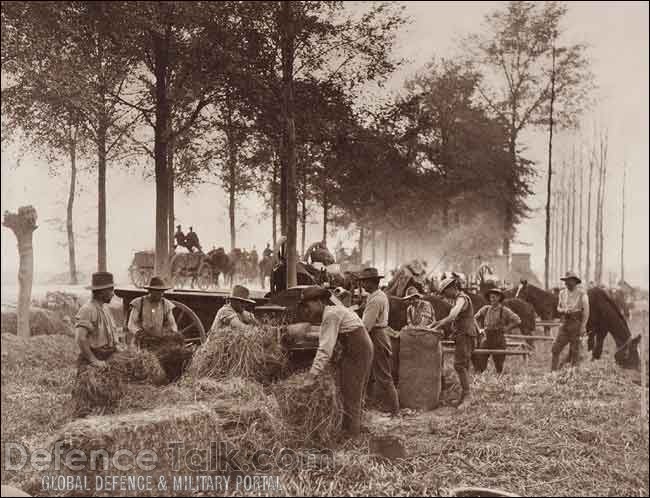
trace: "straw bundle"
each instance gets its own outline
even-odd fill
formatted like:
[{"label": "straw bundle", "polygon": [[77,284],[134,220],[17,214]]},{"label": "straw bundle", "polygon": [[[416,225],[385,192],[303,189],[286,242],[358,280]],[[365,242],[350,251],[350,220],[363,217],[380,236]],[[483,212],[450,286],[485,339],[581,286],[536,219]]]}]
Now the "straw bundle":
[{"label": "straw bundle", "polygon": [[115,352],[107,362],[107,368],[101,369],[91,365],[84,368],[79,372],[73,394],[73,399],[77,404],[77,412],[79,416],[84,416],[98,409],[101,413],[111,412],[121,400],[126,391],[125,385],[130,382],[143,382],[158,385],[166,382],[166,375],[155,355],[147,351],[128,351]]},{"label": "straw bundle", "polygon": [[239,377],[255,380],[264,384],[268,384],[281,377],[287,369],[287,356],[276,337],[276,330],[270,327],[263,326],[249,327],[244,331],[225,328],[210,336],[208,341],[199,348],[194,355],[188,373],[195,378],[208,377],[216,379],[224,379],[228,377]]},{"label": "straw bundle", "polygon": [[[77,476],[87,476],[91,487],[90,496],[135,496],[139,495],[160,496],[183,494],[185,490],[175,491],[170,485],[166,490],[158,489],[155,481],[152,491],[104,491],[95,489],[96,476],[133,476],[162,475],[169,479],[178,472],[182,474],[219,475],[219,462],[210,462],[210,440],[216,440],[222,420],[208,405],[195,405],[176,407],[166,407],[153,410],[114,416],[92,417],[72,422],[63,427],[52,440],[52,448],[59,444],[64,455],[73,450],[80,450],[90,458],[79,470],[65,472]],[[133,460],[121,464],[132,464],[128,471],[117,468],[112,459],[118,450],[130,450],[134,456],[143,450],[154,451],[157,456],[154,472],[140,469]],[[179,469],[174,469],[174,457],[170,442],[182,442],[182,446],[177,450]],[[106,451],[108,459],[98,460],[93,470],[92,454]],[[192,450],[197,450],[192,458],[192,463],[197,465],[196,469],[187,468],[185,456]]]},{"label": "straw bundle", "polygon": [[273,393],[278,403],[282,418],[293,431],[297,442],[330,445],[340,431],[343,412],[342,403],[333,376],[329,374],[319,376],[313,385],[305,386],[306,373],[295,375],[288,379],[273,386]]}]

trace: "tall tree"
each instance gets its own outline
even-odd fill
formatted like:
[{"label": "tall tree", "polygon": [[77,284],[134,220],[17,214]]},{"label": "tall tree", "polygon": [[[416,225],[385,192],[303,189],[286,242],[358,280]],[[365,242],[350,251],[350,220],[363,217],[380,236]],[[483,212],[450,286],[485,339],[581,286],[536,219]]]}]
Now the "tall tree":
[{"label": "tall tree", "polygon": [[621,200],[622,204],[621,217],[621,238],[620,261],[620,280],[624,282],[625,276],[625,260],[624,256],[625,250],[625,225],[626,217],[625,219],[626,203],[626,185],[627,165],[627,161],[624,161],[623,169],[622,190],[622,195]]},{"label": "tall tree", "polygon": [[595,144],[592,144],[589,156],[589,167],[588,186],[587,209],[586,232],[586,256],[585,279],[589,282],[591,278],[592,251],[591,247],[592,231],[592,201],[593,179],[594,170],[596,161]]},{"label": "tall tree", "polygon": [[[556,2],[509,1],[503,9],[493,11],[485,18],[486,32],[468,37],[464,42],[473,62],[483,68],[486,75],[485,84],[480,87],[480,93],[491,109],[507,128],[509,138],[508,191],[513,191],[520,164],[517,151],[521,132],[531,125],[546,123],[551,113],[545,110],[551,99],[551,87],[553,88],[554,124],[573,122],[584,103],[585,90],[589,89],[592,79],[585,56],[585,45],[574,44],[553,50],[554,42],[562,31],[561,23],[567,12],[566,5]],[[508,256],[517,218],[507,203],[503,208],[503,253]],[[496,78],[500,83],[497,88],[489,90],[486,84]],[[554,64],[548,64],[548,58],[555,58]]]}]

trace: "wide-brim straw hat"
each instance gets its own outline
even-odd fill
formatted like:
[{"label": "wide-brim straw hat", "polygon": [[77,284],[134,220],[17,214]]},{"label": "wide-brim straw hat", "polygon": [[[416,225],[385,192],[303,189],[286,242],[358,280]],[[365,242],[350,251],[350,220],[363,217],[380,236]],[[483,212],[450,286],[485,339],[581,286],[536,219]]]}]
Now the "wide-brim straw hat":
[{"label": "wide-brim straw hat", "polygon": [[571,271],[567,271],[564,277],[563,277],[559,280],[566,281],[572,279],[576,280],[579,285],[582,282],[580,278],[578,277],[576,273]]},{"label": "wide-brim straw hat", "polygon": [[364,268],[358,275],[358,280],[381,280],[384,276],[385,275],[380,275],[377,269],[375,268]]},{"label": "wide-brim straw hat", "polygon": [[143,287],[148,290],[156,290],[165,291],[171,289],[171,287],[166,285],[164,281],[161,277],[154,276],[150,280],[149,284]]},{"label": "wide-brim straw hat", "polygon": [[443,280],[440,285],[439,291],[442,292],[451,285],[455,284],[457,283],[457,279],[452,277],[450,277]]},{"label": "wide-brim straw hat", "polygon": [[114,281],[113,274],[109,272],[97,272],[92,274],[91,281],[91,285],[86,287],[86,289],[91,290],[101,290],[105,289],[114,288]]},{"label": "wide-brim straw hat", "polygon": [[238,300],[250,304],[256,304],[256,302],[249,298],[250,292],[246,287],[239,285],[235,285],[233,288],[229,297],[230,300]]},{"label": "wide-brim straw hat", "polygon": [[325,299],[330,299],[331,293],[329,290],[319,286],[311,286],[304,289],[301,294],[300,302],[303,303],[310,301]]}]

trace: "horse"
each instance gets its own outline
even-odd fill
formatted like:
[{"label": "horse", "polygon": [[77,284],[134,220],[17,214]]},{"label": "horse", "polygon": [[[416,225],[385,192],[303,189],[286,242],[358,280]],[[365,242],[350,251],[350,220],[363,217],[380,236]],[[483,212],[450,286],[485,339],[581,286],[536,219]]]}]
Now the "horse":
[{"label": "horse", "polygon": [[217,249],[210,250],[207,255],[207,259],[213,270],[214,277],[216,286],[219,287],[219,279],[220,273],[224,275],[224,284],[232,286],[234,270],[233,264],[228,254],[227,255],[222,246]]},{"label": "horse", "polygon": [[[592,353],[592,360],[601,359],[603,343],[607,333],[611,333],[617,347],[615,358],[618,365],[624,368],[637,368],[640,363],[638,348],[641,335],[633,338],[627,323],[619,308],[606,291],[598,287],[593,287],[587,290],[590,312],[586,330],[589,331],[588,348]],[[546,320],[559,317],[557,310],[559,296],[522,281],[517,291],[517,297],[530,303],[541,318]]]}]

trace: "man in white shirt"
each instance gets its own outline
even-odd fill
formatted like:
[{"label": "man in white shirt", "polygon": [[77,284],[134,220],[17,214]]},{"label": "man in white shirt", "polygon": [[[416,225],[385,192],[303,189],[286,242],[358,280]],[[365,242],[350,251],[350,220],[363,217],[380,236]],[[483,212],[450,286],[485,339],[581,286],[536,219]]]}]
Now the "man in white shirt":
[{"label": "man in white shirt", "polygon": [[219,309],[209,331],[209,336],[218,332],[219,328],[229,327],[240,330],[246,330],[252,325],[258,324],[254,314],[244,308],[247,306],[255,306],[255,301],[249,298],[250,293],[246,287],[239,285],[235,285],[232,290],[227,303]]},{"label": "man in white shirt", "polygon": [[373,379],[375,391],[374,395],[378,400],[384,409],[394,415],[399,414],[399,401],[391,370],[391,362],[392,350],[386,330],[388,326],[389,308],[389,302],[385,293],[379,289],[379,283],[383,276],[379,274],[376,268],[366,268],[359,274],[359,280],[363,288],[369,294],[365,306],[362,319],[365,327],[369,334],[374,346],[374,353],[371,377]]},{"label": "man in white shirt", "polygon": [[580,287],[581,279],[573,272],[569,271],[561,280],[565,282],[566,288],[560,291],[557,310],[562,317],[563,322],[553,343],[552,348],[552,359],[551,370],[554,371],[559,368],[559,363],[560,355],[565,346],[569,343],[569,358],[572,365],[576,366],[579,359],[580,337],[586,333],[586,327],[589,317],[589,303],[588,296],[585,290]]},{"label": "man in white shirt", "polygon": [[311,368],[309,382],[313,382],[316,377],[323,374],[331,360],[337,343],[341,346],[342,354],[339,365],[337,383],[342,395],[343,407],[343,429],[355,438],[360,433],[363,399],[371,368],[373,355],[373,345],[361,319],[350,309],[340,306],[329,306],[330,291],[315,285],[304,290],[301,297],[301,302],[305,307],[311,322],[321,322],[318,349]]}]

